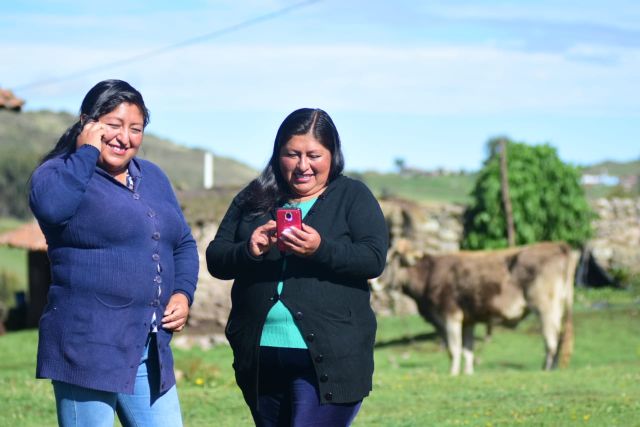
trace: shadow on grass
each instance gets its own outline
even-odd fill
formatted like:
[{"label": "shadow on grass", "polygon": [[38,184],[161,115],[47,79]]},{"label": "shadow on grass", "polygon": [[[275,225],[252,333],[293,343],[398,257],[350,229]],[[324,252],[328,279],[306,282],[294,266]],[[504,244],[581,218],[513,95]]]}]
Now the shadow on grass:
[{"label": "shadow on grass", "polygon": [[393,339],[385,341],[380,341],[376,342],[375,347],[376,349],[383,348],[408,345],[416,342],[423,341],[439,341],[438,333],[433,332],[429,333],[418,334],[413,336],[407,336]]},{"label": "shadow on grass", "polygon": [[[377,341],[374,348],[384,348],[389,347],[409,345],[418,342],[423,342],[427,341],[440,342],[444,347],[444,344],[436,332],[431,332],[409,336],[405,336],[385,341]],[[481,336],[475,336],[475,341],[479,343],[491,342],[491,337],[487,337],[485,334]]]},{"label": "shadow on grass", "polygon": [[497,361],[492,364],[495,368],[500,369],[504,369],[521,371],[530,370],[530,367],[525,364],[521,363],[512,362],[506,361]]}]

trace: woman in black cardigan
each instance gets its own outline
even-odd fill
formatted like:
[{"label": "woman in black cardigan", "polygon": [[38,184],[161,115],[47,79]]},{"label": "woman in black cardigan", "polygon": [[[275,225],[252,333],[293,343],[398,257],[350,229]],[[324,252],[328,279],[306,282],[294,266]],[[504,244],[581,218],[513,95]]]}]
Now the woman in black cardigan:
[{"label": "woman in black cardigan", "polygon": [[[299,109],[290,114],[281,125],[276,136],[272,156],[263,172],[235,197],[207,250],[207,263],[210,274],[221,279],[235,279],[231,294],[232,307],[225,332],[233,350],[236,380],[258,426],[320,425],[349,426],[372,387],[373,349],[377,322],[369,303],[370,296],[367,279],[379,276],[384,268],[388,243],[388,233],[383,215],[376,200],[365,185],[342,175],[344,163],[337,130],[327,113],[319,109]],[[295,228],[279,237],[287,249],[284,253],[277,249],[275,210],[283,206],[301,208],[304,217],[302,229]]]}]

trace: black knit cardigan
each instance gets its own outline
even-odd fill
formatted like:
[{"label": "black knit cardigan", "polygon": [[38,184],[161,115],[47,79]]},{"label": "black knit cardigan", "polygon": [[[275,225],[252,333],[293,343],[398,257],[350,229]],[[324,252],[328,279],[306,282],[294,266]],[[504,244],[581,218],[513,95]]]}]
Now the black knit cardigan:
[{"label": "black knit cardigan", "polygon": [[[262,329],[268,312],[278,299],[289,309],[307,344],[315,368],[322,403],[343,403],[357,401],[368,395],[372,387],[372,376],[374,367],[373,352],[377,320],[370,306],[370,295],[367,279],[379,276],[384,269],[388,244],[388,230],[380,206],[364,183],[342,176],[332,181],[305,217],[304,222],[318,231],[321,237],[321,244],[311,257],[288,256],[284,273],[282,272],[283,255],[274,247],[262,257],[255,257],[248,251],[248,242],[254,229],[275,217],[275,212],[251,218],[240,210],[237,196],[231,204],[206,252],[208,271],[219,279],[235,279],[231,292],[232,306],[225,332],[233,351],[236,380],[248,404],[254,406],[257,396],[259,345]],[[283,293],[277,296],[277,282],[282,279],[284,283]]]}]

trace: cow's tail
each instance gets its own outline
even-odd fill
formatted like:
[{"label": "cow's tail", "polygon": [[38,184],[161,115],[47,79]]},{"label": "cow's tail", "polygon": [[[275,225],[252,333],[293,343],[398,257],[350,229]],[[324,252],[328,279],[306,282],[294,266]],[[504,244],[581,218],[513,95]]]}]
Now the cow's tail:
[{"label": "cow's tail", "polygon": [[568,367],[574,348],[573,311],[575,270],[579,259],[579,252],[571,249],[568,254],[568,260],[565,273],[565,289],[564,314],[559,353],[559,365],[562,369]]}]

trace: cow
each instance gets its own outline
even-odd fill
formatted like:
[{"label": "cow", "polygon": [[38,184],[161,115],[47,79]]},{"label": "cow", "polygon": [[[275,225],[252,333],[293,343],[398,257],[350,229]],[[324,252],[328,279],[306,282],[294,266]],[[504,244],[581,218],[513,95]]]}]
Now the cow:
[{"label": "cow", "polygon": [[543,369],[548,370],[557,367],[561,348],[563,356],[560,365],[567,365],[573,348],[572,308],[573,302],[573,281],[578,255],[568,244],[560,242],[544,242],[526,246],[497,250],[467,251],[438,255],[416,255],[398,245],[390,251],[389,264],[379,280],[392,286],[400,286],[403,292],[414,300],[421,315],[433,325],[446,344],[451,360],[450,374],[459,375],[462,355],[465,361],[464,370],[465,374],[472,374],[474,369],[473,352],[475,323],[484,323],[489,326],[495,323],[513,327],[531,311],[539,313],[546,352]]}]

